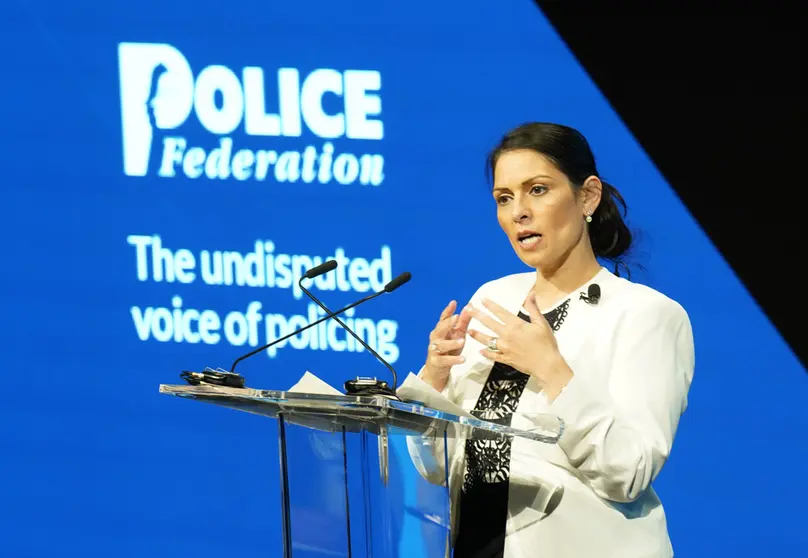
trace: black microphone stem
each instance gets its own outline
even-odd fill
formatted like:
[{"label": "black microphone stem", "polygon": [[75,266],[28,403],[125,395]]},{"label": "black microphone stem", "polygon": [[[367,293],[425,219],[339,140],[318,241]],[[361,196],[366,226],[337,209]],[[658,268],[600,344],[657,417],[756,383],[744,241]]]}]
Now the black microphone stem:
[{"label": "black microphone stem", "polygon": [[[394,368],[373,349],[350,328],[334,314],[333,318],[336,322],[365,348],[380,362],[388,368],[393,378],[393,384],[392,389],[394,393],[397,388],[397,374]],[[327,307],[302,285],[303,277],[298,281],[298,285],[303,292],[323,310],[329,314],[333,313]]]},{"label": "black microphone stem", "polygon": [[232,365],[230,372],[234,373],[237,364],[242,361],[268,348],[273,345],[296,335],[316,325],[345,312],[350,309],[385,293],[385,291],[378,291],[335,312],[331,312],[319,319],[282,337],[264,345],[236,359]]}]

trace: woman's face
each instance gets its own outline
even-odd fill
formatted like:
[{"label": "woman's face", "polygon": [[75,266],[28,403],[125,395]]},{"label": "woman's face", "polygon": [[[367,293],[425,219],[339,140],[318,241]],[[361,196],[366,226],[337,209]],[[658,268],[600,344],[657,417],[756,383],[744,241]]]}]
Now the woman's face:
[{"label": "woman's face", "polygon": [[594,207],[588,208],[584,195],[578,195],[565,175],[541,154],[531,150],[516,150],[501,154],[495,167],[493,195],[497,204],[497,215],[499,223],[520,259],[529,266],[548,272],[557,270],[573,251],[587,249],[589,244],[585,221],[586,212]]}]

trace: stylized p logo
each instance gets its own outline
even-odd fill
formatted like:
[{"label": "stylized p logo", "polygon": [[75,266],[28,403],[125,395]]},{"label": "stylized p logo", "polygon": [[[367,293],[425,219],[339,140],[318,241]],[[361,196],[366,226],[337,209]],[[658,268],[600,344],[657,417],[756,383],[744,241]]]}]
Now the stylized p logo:
[{"label": "stylized p logo", "polygon": [[134,43],[120,43],[118,49],[124,161],[124,173],[129,176],[146,176],[148,169],[154,129],[173,129],[183,124],[190,115],[194,102],[194,77],[188,62],[180,51],[168,44]]}]

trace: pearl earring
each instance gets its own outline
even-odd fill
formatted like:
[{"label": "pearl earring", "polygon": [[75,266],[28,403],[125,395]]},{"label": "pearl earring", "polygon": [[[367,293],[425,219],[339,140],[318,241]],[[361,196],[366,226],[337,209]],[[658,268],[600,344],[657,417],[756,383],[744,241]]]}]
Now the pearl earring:
[{"label": "pearl earring", "polygon": [[587,214],[585,218],[585,219],[587,223],[591,223],[592,222],[592,218],[590,214]]}]

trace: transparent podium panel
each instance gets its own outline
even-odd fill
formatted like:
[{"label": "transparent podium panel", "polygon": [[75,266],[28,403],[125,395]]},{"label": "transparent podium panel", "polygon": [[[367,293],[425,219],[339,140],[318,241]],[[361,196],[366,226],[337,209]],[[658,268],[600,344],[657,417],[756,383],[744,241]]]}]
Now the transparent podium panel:
[{"label": "transparent podium panel", "polygon": [[418,471],[409,457],[406,432],[394,426],[380,436],[367,431],[351,432],[346,431],[325,432],[288,422],[280,415],[279,424],[285,555],[292,558],[359,557],[444,557],[450,540],[448,482],[430,483]]},{"label": "transparent podium panel", "polygon": [[278,424],[284,551],[285,558],[349,557],[354,558],[442,558],[450,555],[452,486],[461,481],[456,472],[465,443],[471,439],[493,444],[508,437],[520,437],[536,443],[553,444],[562,435],[563,421],[550,415],[515,415],[509,427],[467,416],[450,415],[415,402],[403,402],[379,396],[367,397],[305,394],[277,391],[211,386],[160,386],[161,392],[275,418]]}]

